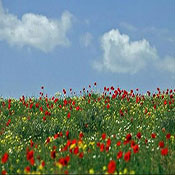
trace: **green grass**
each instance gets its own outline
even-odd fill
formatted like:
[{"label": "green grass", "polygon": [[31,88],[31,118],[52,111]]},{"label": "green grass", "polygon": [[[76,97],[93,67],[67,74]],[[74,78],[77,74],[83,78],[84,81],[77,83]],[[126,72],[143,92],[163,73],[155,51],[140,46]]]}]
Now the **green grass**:
[{"label": "green grass", "polygon": [[[109,89],[102,94],[93,93],[85,93],[79,96],[59,98],[55,101],[56,97],[50,98],[43,96],[39,98],[22,98],[18,100],[14,99],[1,99],[0,104],[0,171],[6,173],[22,174],[27,173],[26,167],[30,167],[30,173],[40,174],[51,173],[57,174],[62,173],[96,173],[107,174],[110,170],[108,165],[111,160],[115,161],[116,165],[113,172],[117,174],[175,174],[175,143],[174,139],[175,131],[175,91],[158,92],[151,96],[128,92],[118,89],[114,91]],[[138,153],[134,153],[133,148],[130,144],[134,141],[139,147]],[[127,151],[131,151],[131,158],[126,162],[124,156]],[[168,153],[162,156],[161,150],[168,147]],[[61,165],[61,160],[67,156],[71,159],[68,162],[64,161]],[[7,161],[2,161],[4,153],[8,153],[8,157]],[[119,151],[123,152],[122,158],[117,159],[117,155]],[[27,156],[32,149],[34,154],[27,160]],[[164,141],[164,147],[160,149],[159,142]],[[126,141],[126,137],[129,133],[132,136],[130,140]],[[139,132],[142,134],[140,139],[136,136]],[[120,146],[115,145],[118,141],[122,142]],[[102,139],[102,133],[105,133],[106,138]],[[150,137],[152,133],[156,134],[155,138]],[[72,144],[72,140],[76,140],[76,144]],[[109,95],[110,90],[115,96]],[[80,133],[84,133],[82,137],[79,136]],[[74,153],[77,148],[79,153]],[[50,154],[55,151],[55,156]],[[169,139],[167,134],[171,134]],[[70,112],[70,118],[67,117]],[[51,139],[48,143],[45,141]],[[66,136],[67,131],[70,133]],[[58,134],[57,138],[53,137]],[[111,144],[107,145],[111,140]],[[104,143],[104,151],[102,148]],[[44,166],[41,165],[44,161]]]}]

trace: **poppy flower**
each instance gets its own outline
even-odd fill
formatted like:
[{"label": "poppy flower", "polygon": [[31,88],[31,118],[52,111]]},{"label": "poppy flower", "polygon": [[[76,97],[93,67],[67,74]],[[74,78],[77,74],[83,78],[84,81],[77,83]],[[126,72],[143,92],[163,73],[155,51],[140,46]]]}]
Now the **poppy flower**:
[{"label": "poppy flower", "polygon": [[6,163],[8,161],[8,157],[9,157],[8,153],[6,153],[2,156],[1,161],[2,163]]},{"label": "poppy flower", "polygon": [[132,134],[128,134],[126,137],[126,140],[129,141],[130,141],[132,136],[130,135]]},{"label": "poppy flower", "polygon": [[30,172],[30,167],[28,165],[25,169],[26,172]]},{"label": "poppy flower", "polygon": [[163,148],[161,151],[161,155],[164,156],[168,154],[168,148]]},{"label": "poppy flower", "polygon": [[30,164],[33,166],[35,162],[34,158],[31,158],[30,160]]},{"label": "poppy flower", "polygon": [[139,151],[139,147],[140,146],[137,145],[133,146],[133,150],[135,154],[136,153]]},{"label": "poppy flower", "polygon": [[4,170],[0,173],[3,175],[6,175],[7,174],[6,170]]},{"label": "poppy flower", "polygon": [[111,139],[109,137],[106,143],[108,147],[111,145]]},{"label": "poppy flower", "polygon": [[84,135],[81,131],[79,134],[79,138],[81,139]]},{"label": "poppy flower", "polygon": [[67,115],[67,118],[70,118],[71,115],[70,111]]},{"label": "poppy flower", "polygon": [[107,153],[109,150],[109,146],[105,146],[107,147],[105,148]]},{"label": "poppy flower", "polygon": [[108,164],[108,173],[114,173],[116,169],[116,162],[113,160],[111,160]]},{"label": "poppy flower", "polygon": [[123,153],[122,151],[119,151],[117,155],[117,159],[120,159],[122,157]]},{"label": "poppy flower", "polygon": [[69,131],[66,131],[66,136],[68,140],[69,137]]},{"label": "poppy flower", "polygon": [[124,156],[124,159],[127,163],[130,159],[131,155],[131,151],[127,151],[129,152],[126,152]]},{"label": "poppy flower", "polygon": [[159,147],[162,148],[164,147],[164,142],[162,141],[159,142]]},{"label": "poppy flower", "polygon": [[78,105],[76,108],[76,111],[79,111],[80,109],[80,107]]},{"label": "poppy flower", "polygon": [[111,108],[110,107],[109,103],[108,105],[107,103],[107,109]]},{"label": "poppy flower", "polygon": [[32,150],[30,151],[28,151],[26,156],[27,158],[27,160],[29,160],[33,158],[34,156],[34,151]]},{"label": "poppy flower", "polygon": [[43,118],[43,121],[47,120],[46,119],[45,115]]},{"label": "poppy flower", "polygon": [[54,150],[55,151],[51,151],[51,158],[54,159],[56,158],[56,151]]},{"label": "poppy flower", "polygon": [[102,136],[101,136],[104,141],[106,137],[106,134],[104,133],[102,133]]},{"label": "poppy flower", "polygon": [[140,139],[141,137],[141,133],[139,131],[137,134],[137,138]]},{"label": "poppy flower", "polygon": [[118,146],[122,145],[121,144],[121,142],[119,141],[115,144]]},{"label": "poppy flower", "polygon": [[68,174],[69,173],[67,169],[66,171],[65,169],[64,174]]},{"label": "poppy flower", "polygon": [[45,162],[43,160],[41,164],[42,166],[43,168],[45,166]]},{"label": "poppy flower", "polygon": [[170,139],[171,135],[169,132],[166,136],[167,139]]},{"label": "poppy flower", "polygon": [[82,151],[79,155],[79,158],[83,158],[84,154]]},{"label": "poppy flower", "polygon": [[55,140],[57,137],[58,139],[59,134],[58,133],[54,135]]},{"label": "poppy flower", "polygon": [[77,147],[74,148],[74,153],[75,155],[79,153],[79,148]]},{"label": "poppy flower", "polygon": [[131,143],[131,147],[132,149],[135,145],[135,143],[132,139]]},{"label": "poppy flower", "polygon": [[98,142],[96,143],[97,147],[100,147],[100,142]]},{"label": "poppy flower", "polygon": [[46,143],[49,143],[50,142],[50,138],[48,137],[46,141]]},{"label": "poppy flower", "polygon": [[156,134],[154,133],[152,133],[151,136],[153,139],[156,138]]},{"label": "poppy flower", "polygon": [[104,144],[102,143],[100,146],[100,151],[103,152],[104,148]]}]

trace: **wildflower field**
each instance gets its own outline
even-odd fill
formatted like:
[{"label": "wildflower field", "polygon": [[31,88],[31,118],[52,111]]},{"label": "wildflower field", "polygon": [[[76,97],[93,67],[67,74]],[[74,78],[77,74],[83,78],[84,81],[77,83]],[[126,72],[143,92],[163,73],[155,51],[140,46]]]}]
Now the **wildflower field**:
[{"label": "wildflower field", "polygon": [[145,94],[140,94],[138,89],[128,91],[112,87],[104,87],[103,92],[97,93],[96,82],[92,87],[90,85],[88,89],[84,88],[79,95],[74,95],[72,89],[69,90],[69,95],[64,88],[62,96],[47,97],[44,87],[41,87],[40,96],[37,98],[24,96],[19,99],[0,99],[0,174],[33,174],[113,174],[175,174],[175,89],[160,90],[158,87],[155,93],[148,92]]}]

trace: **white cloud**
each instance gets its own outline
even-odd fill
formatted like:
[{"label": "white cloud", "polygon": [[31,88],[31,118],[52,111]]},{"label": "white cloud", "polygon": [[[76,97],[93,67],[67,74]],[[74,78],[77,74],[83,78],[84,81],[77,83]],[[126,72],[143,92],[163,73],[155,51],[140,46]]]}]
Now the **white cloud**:
[{"label": "white cloud", "polygon": [[70,43],[67,37],[67,33],[70,28],[71,28],[72,22],[72,14],[67,11],[65,11],[62,15],[60,20],[52,19],[50,19],[45,16],[31,13],[27,13],[23,15],[21,19],[19,19],[14,15],[9,13],[4,10],[0,0],[0,40],[4,40],[6,41],[11,45],[16,45],[21,47],[26,46],[30,46],[41,50],[45,52],[47,52],[51,51],[57,46],[69,46]]},{"label": "white cloud", "polygon": [[161,59],[158,63],[157,61],[157,68],[161,69],[159,70],[167,71],[174,74],[175,72],[175,57],[166,56],[162,61]]},{"label": "white cloud", "polygon": [[130,41],[130,39],[128,35],[122,34],[116,29],[117,30],[112,30],[106,33],[102,36],[101,42],[102,48],[104,52],[102,61],[100,62],[95,61],[94,63],[94,67],[99,70],[102,71],[106,70],[111,72],[120,73],[129,73],[133,74],[143,69],[150,63],[153,61],[156,61],[158,57],[156,49],[150,46],[149,42],[145,39],[137,41]]},{"label": "white cloud", "polygon": [[80,37],[80,44],[81,44],[86,47],[90,46],[92,42],[93,38],[92,34],[91,34],[87,32],[88,33],[86,33]]}]

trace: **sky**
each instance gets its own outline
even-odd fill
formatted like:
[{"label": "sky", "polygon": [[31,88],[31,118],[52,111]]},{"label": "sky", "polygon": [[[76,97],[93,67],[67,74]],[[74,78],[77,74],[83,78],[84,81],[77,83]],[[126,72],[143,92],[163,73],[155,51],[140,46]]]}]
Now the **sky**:
[{"label": "sky", "polygon": [[96,82],[98,90],[102,91],[104,86],[110,87],[112,86],[128,90],[139,88],[140,93],[144,93],[148,90],[154,93],[158,87],[164,90],[168,88],[175,88],[175,0],[131,0],[95,0],[91,1],[71,0],[0,0],[0,97],[9,98],[9,97],[18,98],[23,95],[28,96],[38,96],[42,85],[46,94],[51,96],[65,88],[67,91],[71,88],[77,92]]}]

